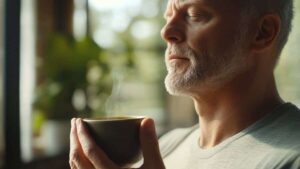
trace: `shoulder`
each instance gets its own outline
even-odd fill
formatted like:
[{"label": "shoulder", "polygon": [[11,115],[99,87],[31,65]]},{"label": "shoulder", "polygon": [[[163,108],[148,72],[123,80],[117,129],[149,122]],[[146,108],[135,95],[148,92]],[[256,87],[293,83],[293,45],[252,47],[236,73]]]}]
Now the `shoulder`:
[{"label": "shoulder", "polygon": [[257,128],[256,132],[252,133],[255,136],[264,140],[268,140],[268,142],[274,142],[278,144],[288,144],[290,147],[293,143],[298,146],[300,145],[299,139],[300,141],[300,110],[294,105],[290,103],[285,103],[285,104],[281,106],[273,112],[270,116],[263,120],[262,121],[261,125],[262,126]]},{"label": "shoulder", "polygon": [[300,150],[300,123],[300,110],[294,105],[290,103],[288,103],[286,107],[283,111],[281,117],[274,121],[274,130],[269,132],[272,133],[274,132],[274,137],[278,139],[277,142],[279,144],[285,145],[291,148],[296,148],[299,152]]},{"label": "shoulder", "polygon": [[276,117],[270,119],[268,123],[265,123],[264,127],[257,131],[249,134],[254,139],[253,144],[256,144],[256,146],[252,146],[252,150],[255,151],[259,150],[264,156],[263,160],[260,162],[264,165],[274,167],[264,167],[267,168],[290,169],[300,169],[300,111],[294,104],[288,103],[279,109]]},{"label": "shoulder", "polygon": [[282,107],[281,111],[284,113],[285,117],[284,115],[285,118],[290,120],[292,121],[296,120],[296,121],[300,120],[300,112],[299,108],[295,105],[291,103],[287,103]]},{"label": "shoulder", "polygon": [[164,157],[174,150],[179,145],[194,131],[197,129],[198,129],[198,125],[194,125],[194,126],[186,128],[179,128],[172,130],[161,137],[160,136],[159,142],[160,150],[162,157]]}]

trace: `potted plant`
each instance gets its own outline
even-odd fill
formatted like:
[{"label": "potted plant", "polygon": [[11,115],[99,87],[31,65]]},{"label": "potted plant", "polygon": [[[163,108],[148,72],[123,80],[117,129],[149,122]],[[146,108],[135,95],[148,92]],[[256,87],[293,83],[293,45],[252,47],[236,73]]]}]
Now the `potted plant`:
[{"label": "potted plant", "polygon": [[[45,56],[41,58],[38,67],[38,81],[36,94],[34,102],[34,110],[43,115],[46,120],[44,121],[41,133],[44,139],[46,153],[50,154],[54,154],[68,147],[68,138],[65,137],[65,132],[69,133],[70,123],[70,119],[74,117],[86,117],[90,115],[92,111],[98,111],[90,104],[96,96],[94,95],[101,93],[101,97],[108,97],[111,91],[112,85],[112,81],[110,78],[110,68],[108,59],[103,51],[91,38],[87,37],[79,41],[61,34],[54,34],[48,42],[45,49]],[[51,137],[57,140],[62,139],[59,143],[53,143],[53,139],[50,139]],[[104,100],[107,98],[101,98]]]}]

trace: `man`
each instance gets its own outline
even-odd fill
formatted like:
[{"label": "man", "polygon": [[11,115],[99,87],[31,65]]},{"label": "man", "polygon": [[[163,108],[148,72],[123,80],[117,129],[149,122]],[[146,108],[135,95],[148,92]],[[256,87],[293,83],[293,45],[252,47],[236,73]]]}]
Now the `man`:
[{"label": "man", "polygon": [[[190,96],[193,100],[199,119],[199,125],[186,129],[177,129],[164,136],[160,141],[160,149],[158,148],[153,121],[145,118],[141,125],[141,142],[144,158],[143,169],[236,169],[271,169],[275,168],[288,169],[300,169],[300,110],[291,103],[285,103],[280,97],[277,91],[273,72],[282,49],[287,41],[293,15],[293,0],[169,0],[165,15],[166,23],[162,31],[162,36],[168,45],[165,58],[168,74],[165,80],[166,88],[170,94]],[[109,160],[99,147],[95,145],[88,135],[80,119],[72,119],[70,162],[71,168],[86,169],[115,169],[120,168]]]}]

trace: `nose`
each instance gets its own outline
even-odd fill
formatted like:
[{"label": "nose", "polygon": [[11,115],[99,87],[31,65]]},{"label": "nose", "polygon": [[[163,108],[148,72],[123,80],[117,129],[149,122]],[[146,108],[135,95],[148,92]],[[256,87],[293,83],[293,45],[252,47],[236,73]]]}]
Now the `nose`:
[{"label": "nose", "polygon": [[174,19],[170,19],[170,21],[167,21],[167,22],[161,30],[161,37],[168,43],[178,43],[176,44],[183,42],[185,37],[184,30],[184,26]]}]

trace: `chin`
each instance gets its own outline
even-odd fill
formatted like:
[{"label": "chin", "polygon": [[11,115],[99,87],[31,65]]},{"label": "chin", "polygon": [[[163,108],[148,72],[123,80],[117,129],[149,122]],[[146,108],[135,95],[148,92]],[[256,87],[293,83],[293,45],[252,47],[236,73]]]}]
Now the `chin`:
[{"label": "chin", "polygon": [[184,84],[186,83],[178,79],[178,77],[175,77],[169,74],[168,74],[165,79],[165,87],[168,93],[172,95],[179,96],[189,96],[190,94],[190,92],[191,86]]},{"label": "chin", "polygon": [[195,91],[196,92],[215,91],[221,88],[230,78],[226,75],[227,79],[221,76],[216,76],[205,78],[202,76],[191,75],[191,74],[187,75],[181,74],[169,73],[166,77],[164,82],[165,84],[166,89],[169,94],[177,96],[190,96],[195,95]]}]

